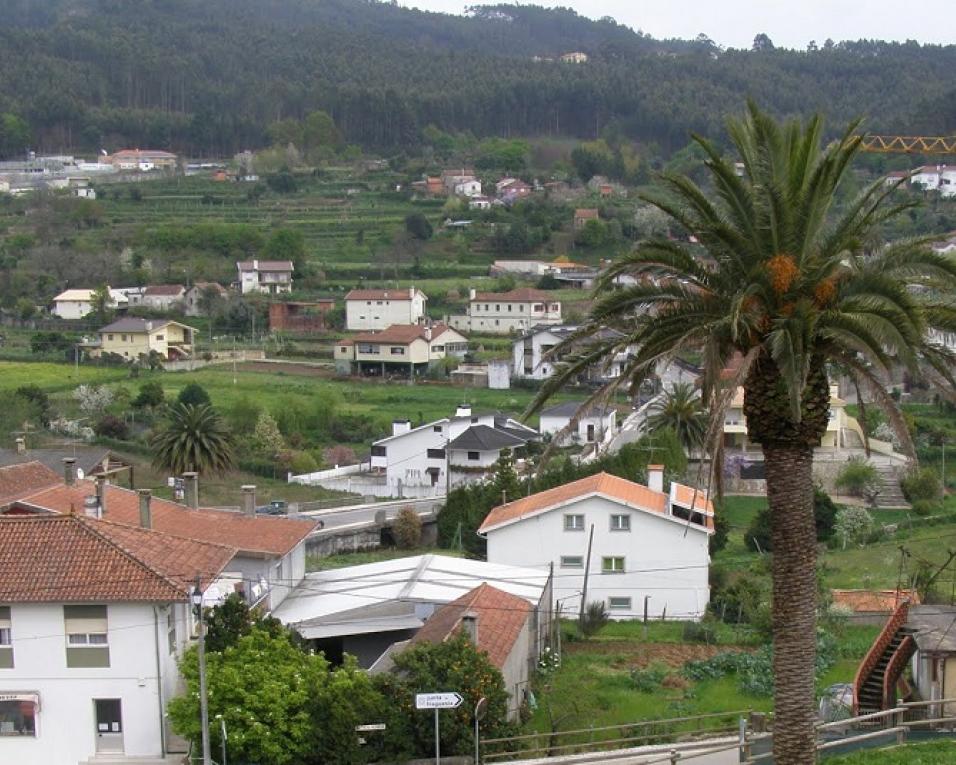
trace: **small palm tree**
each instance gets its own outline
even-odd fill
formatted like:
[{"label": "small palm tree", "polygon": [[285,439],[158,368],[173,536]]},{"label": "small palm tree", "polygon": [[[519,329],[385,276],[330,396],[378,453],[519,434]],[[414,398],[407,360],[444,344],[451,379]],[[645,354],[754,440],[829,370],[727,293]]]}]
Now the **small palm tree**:
[{"label": "small palm tree", "polygon": [[703,446],[706,438],[709,420],[698,391],[690,383],[677,383],[663,393],[661,398],[656,401],[649,407],[648,428],[654,430],[669,428],[675,432],[681,444],[689,454]]},{"label": "small palm tree", "polygon": [[188,404],[178,403],[170,407],[168,422],[151,439],[150,445],[154,452],[153,461],[154,466],[169,470],[175,474],[192,471],[202,474],[211,472],[222,474],[231,469],[234,463],[234,447],[231,433],[217,412],[208,404]]},{"label": "small palm tree", "polygon": [[[932,252],[923,241],[901,241],[871,253],[866,250],[881,224],[907,207],[887,203],[894,190],[879,179],[834,213],[836,192],[861,144],[854,122],[839,139],[821,149],[822,119],[780,125],[751,104],[746,118],[729,122],[729,134],[737,157],[725,158],[711,141],[695,138],[706,154],[712,195],[683,176],[663,175],[663,190],[643,197],[696,237],[701,249],[663,238],[652,238],[616,262],[596,285],[597,300],[585,324],[554,350],[570,354],[536,398],[532,411],[579,373],[630,348],[635,349],[619,380],[636,388],[662,362],[691,350],[702,357],[702,395],[711,419],[706,446],[719,449],[724,412],[737,387],[742,385],[749,438],[762,446],[771,516],[775,705],[774,760],[783,765],[815,763],[814,694],[816,603],[812,455],[827,427],[829,407],[828,364],[837,363],[868,387],[873,402],[887,410],[893,423],[902,424],[897,407],[880,382],[879,372],[898,365],[946,390],[954,390],[954,355],[932,340],[935,330],[956,330],[956,258]],[[634,286],[614,290],[615,279],[627,275]],[[743,163],[742,176],[735,173],[734,158]],[[912,449],[903,426],[898,435]]]}]

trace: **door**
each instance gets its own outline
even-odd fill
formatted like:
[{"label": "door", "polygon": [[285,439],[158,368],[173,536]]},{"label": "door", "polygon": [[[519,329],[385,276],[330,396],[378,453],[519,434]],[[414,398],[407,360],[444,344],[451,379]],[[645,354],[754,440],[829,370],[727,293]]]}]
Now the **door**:
[{"label": "door", "polygon": [[122,720],[120,699],[94,699],[96,724],[96,752],[101,753],[124,753]]},{"label": "door", "polygon": [[587,442],[590,443],[595,440],[595,428],[594,424],[587,424]]}]

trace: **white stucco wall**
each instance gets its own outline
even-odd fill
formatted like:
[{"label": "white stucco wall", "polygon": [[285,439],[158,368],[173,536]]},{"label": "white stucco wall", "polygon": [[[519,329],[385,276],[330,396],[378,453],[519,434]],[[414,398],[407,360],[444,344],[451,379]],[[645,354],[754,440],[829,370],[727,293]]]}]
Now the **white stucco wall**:
[{"label": "white stucco wall", "polygon": [[158,641],[152,604],[108,604],[110,668],[67,668],[66,663],[66,643],[63,604],[11,604],[11,617],[15,668],[0,671],[0,694],[20,692],[38,693],[40,699],[36,737],[0,736],[0,762],[73,765],[95,755],[97,737],[93,699],[120,699],[122,706],[123,742],[125,753],[132,756],[160,756],[162,752],[161,734],[160,683],[167,684],[157,677],[157,649],[163,671],[175,666],[166,646],[166,624],[160,619]]},{"label": "white stucco wall", "polygon": [[354,331],[382,330],[394,324],[406,325],[418,323],[425,314],[425,297],[418,291],[410,300],[407,292],[396,291],[393,297],[369,300],[355,300],[351,299],[346,301],[346,329]]},{"label": "white stucco wall", "polygon": [[[589,530],[593,523],[595,529],[587,597],[588,602],[616,597],[631,597],[631,609],[608,610],[613,619],[642,617],[644,596],[650,595],[649,614],[660,617],[666,607],[668,619],[696,619],[701,617],[709,599],[708,571],[709,561],[707,533],[680,520],[629,508],[601,497],[590,497],[574,501],[563,507],[488,532],[487,558],[489,562],[546,569],[554,565],[554,598],[563,601],[562,608],[566,613],[578,613],[585,569],[561,566],[561,556],[586,556]],[[602,573],[602,557],[625,557],[625,573]],[[630,513],[631,531],[610,531],[610,514]],[[584,530],[564,531],[564,514],[584,514]]]}]

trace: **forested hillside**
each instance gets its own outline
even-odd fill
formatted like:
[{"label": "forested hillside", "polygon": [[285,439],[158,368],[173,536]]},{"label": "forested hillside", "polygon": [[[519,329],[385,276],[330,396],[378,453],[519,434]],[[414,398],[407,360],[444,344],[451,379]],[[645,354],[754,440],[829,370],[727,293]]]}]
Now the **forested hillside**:
[{"label": "forested hillside", "polygon": [[[502,5],[461,17],[428,13],[359,0],[0,0],[0,114],[16,115],[27,123],[30,145],[44,150],[115,149],[123,145],[166,147],[194,155],[220,155],[265,144],[268,124],[319,109],[331,113],[347,141],[385,150],[416,146],[426,125],[481,135],[564,135],[587,139],[608,130],[670,150],[685,144],[689,129],[716,135],[726,113],[738,111],[748,95],[782,115],[822,109],[840,122],[862,113],[875,131],[956,132],[956,48],[873,42],[826,44],[811,52],[780,51],[767,44],[754,51],[723,51],[708,41],[657,41],[608,20],[590,21],[568,11]],[[22,132],[0,128],[0,152],[19,153]],[[588,53],[585,65],[533,60],[571,51]]]}]

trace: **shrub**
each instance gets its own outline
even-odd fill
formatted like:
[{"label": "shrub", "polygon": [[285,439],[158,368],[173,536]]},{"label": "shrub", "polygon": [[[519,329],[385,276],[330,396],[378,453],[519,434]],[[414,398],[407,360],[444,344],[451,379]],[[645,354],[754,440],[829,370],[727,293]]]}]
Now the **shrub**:
[{"label": "shrub", "polygon": [[900,481],[902,491],[907,500],[913,503],[921,501],[932,501],[940,499],[942,495],[942,487],[940,479],[936,471],[930,468],[924,468],[911,472]]},{"label": "shrub", "polygon": [[658,690],[662,683],[669,673],[667,666],[658,662],[656,662],[645,668],[638,668],[631,671],[630,676],[636,690],[645,693],[652,693]]},{"label": "shrub", "polygon": [[422,536],[422,521],[419,515],[410,507],[404,507],[399,510],[392,528],[393,536],[398,547],[405,549],[411,549],[420,545]]},{"label": "shrub", "polygon": [[102,417],[94,426],[94,431],[97,436],[125,440],[128,438],[129,434],[127,423],[122,419],[113,415],[107,414]]},{"label": "shrub", "polygon": [[290,469],[295,474],[304,474],[314,472],[318,470],[318,465],[314,457],[308,452],[299,451],[294,454],[290,462]]},{"label": "shrub", "polygon": [[840,471],[835,482],[836,487],[845,491],[853,496],[862,497],[879,486],[878,474],[875,467],[864,460],[859,458],[853,458],[846,463]]},{"label": "shrub", "polygon": [[844,550],[848,544],[857,544],[865,542],[875,526],[872,515],[864,508],[858,507],[844,507],[838,510],[835,527],[835,534],[842,544]]},{"label": "shrub", "polygon": [[717,640],[717,634],[715,626],[712,622],[703,621],[701,622],[686,622],[683,627],[682,634],[682,638],[685,642],[689,642],[711,644],[716,644]]},{"label": "shrub", "polygon": [[[833,536],[835,523],[838,507],[824,490],[815,487],[814,492],[814,510],[816,534],[817,541],[826,541]],[[745,543],[748,548],[754,551],[768,552],[772,550],[770,527],[770,510],[765,507],[758,512],[751,522],[745,534]]]},{"label": "shrub", "polygon": [[607,624],[609,617],[603,601],[591,601],[587,606],[580,624],[580,630],[584,637],[588,638],[594,635]]},{"label": "shrub", "polygon": [[190,404],[196,406],[204,404],[210,404],[210,398],[206,390],[199,383],[191,382],[186,385],[180,392],[178,396],[178,402],[182,404]]},{"label": "shrub", "polygon": [[148,407],[153,408],[161,405],[164,401],[164,390],[161,383],[157,381],[150,381],[144,383],[140,386],[138,394],[131,403],[133,407],[140,408]]},{"label": "shrub", "polygon": [[938,500],[926,499],[916,499],[911,502],[911,509],[914,514],[921,517],[929,516],[942,511],[942,505]]}]

